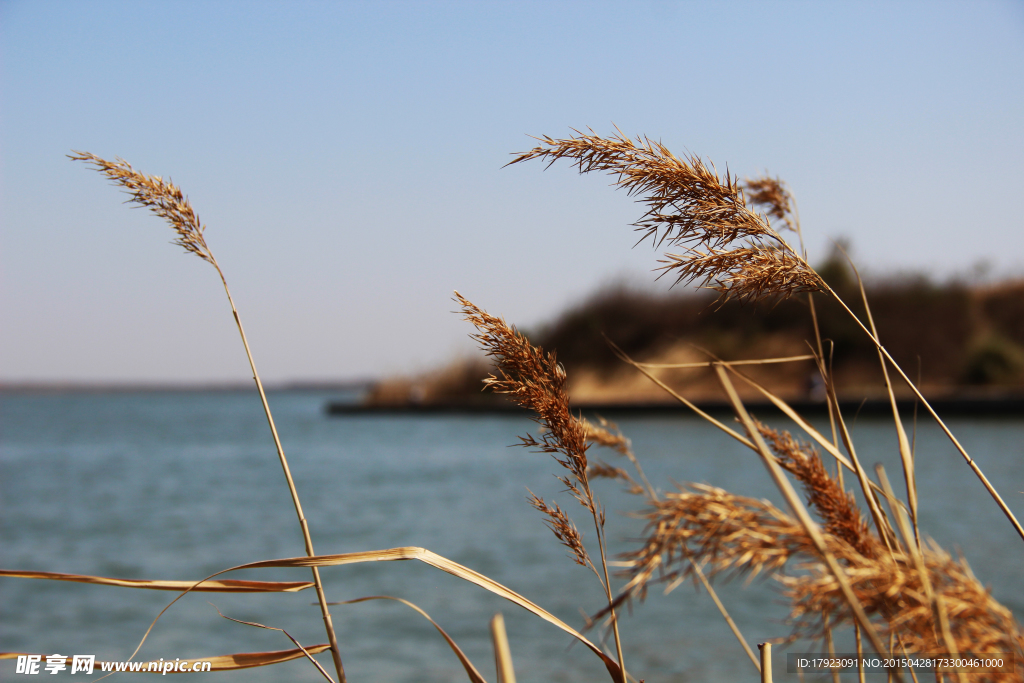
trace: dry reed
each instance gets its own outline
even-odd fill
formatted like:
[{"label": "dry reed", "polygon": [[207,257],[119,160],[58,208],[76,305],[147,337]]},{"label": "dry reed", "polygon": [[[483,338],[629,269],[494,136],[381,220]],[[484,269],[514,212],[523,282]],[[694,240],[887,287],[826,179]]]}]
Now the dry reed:
[{"label": "dry reed", "polygon": [[[545,158],[551,164],[560,159],[572,159],[581,173],[601,171],[615,175],[616,183],[648,209],[634,225],[642,234],[641,241],[650,238],[660,246],[664,241],[683,248],[683,254],[668,253],[660,270],[676,277],[676,283],[696,282],[721,294],[721,299],[758,300],[767,296],[787,297],[802,292],[825,291],[822,280],[778,233],[767,218],[751,209],[744,193],[744,184],[726,172],[722,178],[698,156],[677,158],[663,144],[644,138],[633,141],[620,133],[607,139],[588,133],[565,139],[541,138],[544,144],[518,156],[510,164]],[[789,203],[783,199],[781,184],[770,188],[746,184],[756,203],[773,203],[770,212],[787,214]]]},{"label": "dry reed", "polygon": [[[819,368],[827,386],[834,437],[832,445],[785,404],[727,364],[715,360],[716,371],[747,433],[745,437],[706,414],[654,375],[656,368],[637,363],[612,344],[617,354],[701,416],[759,454],[793,512],[788,514],[769,504],[704,485],[691,484],[662,495],[635,485],[631,490],[644,495],[647,525],[641,547],[627,555],[626,585],[611,606],[645,595],[651,582],[665,582],[671,587],[692,576],[705,580],[700,566],[710,567],[711,576],[769,575],[778,580],[789,598],[794,635],[824,638],[831,645],[833,629],[853,624],[859,645],[862,630],[878,653],[887,651],[875,629],[901,645],[904,651],[984,654],[1010,653],[1020,661],[1024,640],[1013,616],[980,585],[963,558],[956,561],[934,544],[922,545],[916,522],[916,490],[912,458],[886,371],[885,377],[898,434],[913,529],[905,521],[902,502],[896,501],[882,472],[879,486],[869,480],[858,461],[846,426],[838,412],[833,379],[826,368],[822,342],[811,300]],[[779,178],[762,177],[739,182],[727,172],[722,178],[698,156],[677,158],[663,145],[646,138],[628,139],[620,132],[608,138],[578,132],[568,139],[540,138],[541,145],[515,157],[512,164],[534,159],[571,160],[580,173],[605,171],[646,209],[634,226],[645,239],[684,247],[683,254],[667,254],[659,270],[675,275],[677,282],[695,282],[719,292],[722,301],[732,298],[749,301],[784,298],[797,293],[823,292],[836,300],[875,344],[884,372],[890,363],[940,425],[1022,538],[1024,531],[995,489],[880,342],[865,299],[870,330],[771,224],[802,234],[791,192]],[[750,418],[731,385],[726,368],[762,391],[844,466],[854,471],[871,510],[874,530],[838,477],[829,473],[816,449]],[[956,680],[1020,680],[1016,673],[956,673]],[[589,429],[590,441],[620,449],[624,441],[599,428]],[[796,478],[822,526],[809,517],[783,471]],[[902,543],[877,503],[880,488],[892,507]],[[620,469],[602,464],[590,468],[595,475],[631,481]],[[834,444],[840,434],[849,457],[845,458]]]},{"label": "dry reed", "polygon": [[601,572],[589,560],[578,531],[558,505],[551,506],[531,493],[530,504],[548,516],[548,525],[558,540],[572,550],[578,564],[591,567],[605,591],[622,683],[626,683],[618,621],[612,602],[613,598],[605,551],[606,543],[604,536],[605,512],[591,489],[588,472],[587,443],[587,425],[570,411],[565,372],[554,354],[532,345],[527,338],[500,318],[490,315],[455,291],[455,296],[465,318],[477,328],[478,332],[472,336],[495,362],[500,376],[490,375],[483,383],[495,393],[507,394],[513,401],[533,412],[543,431],[539,438],[529,434],[520,438],[521,445],[549,454],[570,474],[557,476],[567,490],[591,515],[599,548]]},{"label": "dry reed", "polygon": [[[318,557],[314,552],[311,537],[276,427],[243,328],[224,275],[205,239],[203,226],[184,193],[170,181],[140,173],[124,160],[109,162],[93,154],[76,152],[70,159],[87,162],[129,193],[129,202],[147,208],[170,223],[177,236],[175,243],[213,265],[220,277],[238,328],[299,520],[307,552],[306,557],[269,560],[229,568],[196,582],[129,579],[35,571],[0,570],[0,576],[42,579],[180,592],[157,616],[128,660],[134,658],[163,614],[186,594],[195,591],[220,592],[289,592],[315,587],[330,643],[304,647],[280,628],[224,617],[241,624],[284,632],[298,646],[293,651],[251,652],[200,658],[212,662],[214,670],[227,670],[274,664],[302,657],[309,658],[324,677],[331,677],[310,655],[330,649],[339,681],[346,680],[328,607],[326,600],[318,568],[356,563],[418,560],[502,597],[574,637],[603,661],[612,679],[626,683],[616,621],[612,619],[618,653],[618,662],[565,623],[533,602],[485,576],[422,548],[398,548]],[[558,504],[549,505],[534,495],[530,501],[548,517],[549,525],[581,564],[589,565],[611,598],[603,536],[604,512],[590,488],[584,424],[568,413],[568,400],[564,390],[564,373],[552,357],[521,343],[506,360],[514,361],[505,385],[493,378],[497,390],[511,390],[542,415],[541,422],[551,431],[538,440],[527,436],[523,443],[552,453],[571,473],[563,478],[593,516],[600,548],[603,578],[583,546],[581,534]],[[213,580],[222,574],[239,569],[274,567],[311,568],[314,582],[278,582]],[[389,596],[366,596],[343,604],[380,599],[399,600],[431,621],[459,659],[472,682],[484,679],[447,633],[422,610],[410,602]],[[508,645],[499,617],[494,620],[496,657],[500,680],[514,682]],[[541,380],[545,385],[513,386],[515,375]],[[510,332],[500,343],[524,341],[512,331],[493,327],[495,333]],[[1,660],[30,653],[0,653]]]},{"label": "dry reed", "polygon": [[[276,450],[298,519],[307,555],[315,556],[311,535],[260,377],[257,371],[239,314],[236,308],[224,274],[205,241],[204,228],[187,198],[176,185],[157,176],[151,176],[138,172],[122,159],[110,162],[88,152],[76,152],[68,158],[87,163],[125,189],[130,196],[129,202],[148,209],[168,222],[178,235],[175,243],[209,263],[216,269],[223,286],[249,362]],[[318,568],[312,567],[313,580],[330,646],[331,653],[339,683],[343,683],[346,679],[336,635]]]},{"label": "dry reed", "polygon": [[[746,187],[754,202],[767,206],[770,213],[788,215],[791,197],[780,180],[755,180],[742,183],[726,172],[723,179],[697,156],[678,159],[666,147],[647,138],[629,139],[620,132],[609,138],[576,132],[577,136],[564,139],[538,138],[543,144],[515,157],[510,165],[534,159],[547,159],[550,165],[560,159],[572,159],[580,173],[603,171],[616,177],[616,183],[648,209],[634,225],[646,237],[683,246],[684,254],[666,254],[667,260],[661,270],[677,274],[677,282],[699,282],[705,287],[719,292],[722,301],[732,298],[748,301],[787,297],[800,292],[823,292],[835,300],[875,345],[881,357],[897,372],[971,468],[1023,541],[1024,528],[986,476],[931,406],[923,394],[882,345],[877,336],[803,258],[773,229],[768,218],[753,211],[747,204]],[[799,220],[790,223],[800,234]],[[824,357],[819,338],[818,355]],[[913,481],[908,479],[908,491],[913,489]]]},{"label": "dry reed", "polygon": [[[307,656],[327,679],[331,678],[310,656],[330,648],[340,681],[345,676],[317,568],[360,563],[418,560],[498,595],[568,633],[602,659],[613,679],[626,683],[616,608],[628,600],[644,598],[652,585],[665,583],[670,590],[688,578],[702,582],[763,678],[771,681],[771,669],[760,664],[711,586],[712,579],[765,576],[777,581],[790,603],[791,637],[824,638],[831,649],[834,629],[854,626],[859,649],[862,632],[879,652],[885,652],[880,635],[906,652],[1008,654],[1024,662],[1024,635],[1009,610],[997,602],[972,573],[964,557],[954,559],[934,543],[922,542],[916,523],[916,486],[905,434],[899,432],[909,506],[897,500],[881,469],[878,484],[868,481],[838,409],[831,414],[843,440],[846,456],[783,402],[719,358],[711,362],[747,435],[705,414],[653,374],[660,368],[637,363],[616,347],[616,353],[715,426],[760,455],[791,511],[703,484],[685,484],[663,493],[649,483],[628,439],[613,423],[587,421],[571,411],[565,371],[554,354],[533,345],[516,329],[455,293],[463,314],[478,330],[474,337],[497,366],[484,385],[533,412],[542,432],[520,438],[522,445],[551,455],[565,472],[557,477],[593,519],[601,566],[587,553],[582,534],[564,509],[531,493],[528,499],[576,564],[591,568],[609,601],[592,619],[608,614],[616,646],[616,661],[554,615],[490,578],[424,549],[412,547],[317,556],[258,374],[224,276],[205,240],[203,226],[181,189],[163,178],[141,174],[120,158],[115,163],[78,151],[71,159],[88,162],[130,194],[129,202],[143,206],[170,223],[177,235],[175,243],[213,265],[223,282],[252,370],[300,523],[307,553],[304,557],[260,561],[230,568],[197,582],[132,580],[42,572],[2,570],[2,575],[183,592],[162,613],[190,591],[255,592],[297,591],[314,585],[331,643],[278,652],[246,653],[216,658],[218,670],[265,665]],[[543,138],[539,146],[512,161],[573,159],[580,172],[605,171],[647,207],[636,226],[643,238],[683,248],[684,254],[667,254],[661,270],[682,282],[698,281],[720,293],[722,299],[758,300],[822,291],[846,307],[808,262],[779,235],[782,228],[801,232],[792,195],[781,179],[764,177],[740,181],[726,173],[724,178],[697,156],[676,158],[662,145],[645,138],[633,141],[619,134],[610,138],[582,134],[565,140]],[[620,481],[643,501],[646,524],[639,547],[625,555],[624,587],[614,596],[606,559],[605,512],[590,482],[606,478]],[[790,416],[829,456],[856,474],[870,511],[865,516],[839,476],[830,473],[816,447],[750,417],[731,384],[729,372],[746,380]],[[301,566],[313,569],[313,583],[213,580],[229,570]],[[509,645],[500,616],[491,621],[499,681],[514,682]],[[447,633],[415,604],[388,595],[348,600],[399,600],[431,621],[460,660],[472,682],[484,679]],[[629,460],[638,475],[587,456],[591,445],[606,447]],[[1013,515],[942,421],[938,421],[1022,536]],[[959,681],[1020,681],[1016,672],[970,673],[953,672]],[[920,396],[882,346],[869,316],[870,329],[856,320],[877,346],[883,369],[888,361]],[[827,372],[815,321],[819,365],[835,407],[835,385]],[[814,520],[790,484],[787,473],[798,481]],[[887,499],[895,526],[881,510],[880,500]],[[763,645],[761,657],[770,662],[770,644]],[[803,356],[761,362],[804,360]],[[909,508],[913,530],[903,515]]]}]

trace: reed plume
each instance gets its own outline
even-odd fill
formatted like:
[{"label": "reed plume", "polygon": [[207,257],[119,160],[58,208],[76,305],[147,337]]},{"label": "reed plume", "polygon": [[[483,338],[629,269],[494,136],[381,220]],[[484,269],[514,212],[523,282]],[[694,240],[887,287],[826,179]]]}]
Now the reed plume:
[{"label": "reed plume", "polygon": [[861,514],[852,493],[843,491],[839,483],[826,469],[817,450],[808,444],[798,441],[787,431],[773,429],[760,422],[755,422],[760,433],[774,453],[780,465],[796,477],[804,489],[808,503],[816,512],[824,524],[824,531],[844,540],[862,555],[869,558],[877,556],[881,547],[871,533],[868,522]]},{"label": "reed plume", "polygon": [[[791,604],[792,637],[822,638],[828,629],[852,623],[849,605],[833,574],[826,568],[803,525],[768,502],[737,495],[712,486],[689,484],[652,502],[641,516],[648,521],[642,546],[627,555],[629,581],[616,602],[636,597],[643,598],[651,582],[675,584],[694,575],[700,560],[712,577],[769,576],[778,581]],[[882,634],[896,636],[909,653],[950,652],[940,634],[921,575],[909,553],[902,547],[891,553],[863,525],[864,536],[851,543],[837,534],[825,532],[828,549],[839,561],[857,597]],[[929,583],[943,600],[958,652],[982,655],[1000,653],[1021,657],[1023,642],[1020,628],[1009,613],[976,579],[964,559],[954,560],[935,545],[923,552]],[[968,680],[1010,681],[1017,673],[983,673]],[[869,548],[869,556],[858,551],[857,546]]]},{"label": "reed plume", "polygon": [[582,534],[564,511],[555,503],[549,504],[529,490],[530,495],[528,501],[533,507],[548,517],[546,523],[558,540],[571,551],[574,563],[592,568],[597,572],[583,544]]},{"label": "reed plume", "polygon": [[786,184],[778,177],[764,176],[746,180],[740,184],[749,203],[764,209],[766,216],[782,223],[785,228],[799,233],[799,228],[794,216],[795,208],[795,202]]},{"label": "reed plume", "polygon": [[127,201],[147,208],[159,217],[167,221],[179,236],[173,242],[220,269],[204,238],[204,228],[188,199],[179,187],[169,180],[165,180],[159,176],[151,176],[138,172],[126,161],[118,157],[113,163],[90,153],[76,151],[68,158],[88,163],[115,183],[125,188],[130,197]]},{"label": "reed plume", "polygon": [[[646,207],[646,212],[633,226],[642,233],[641,241],[650,238],[659,246],[666,241],[683,249],[681,254],[668,253],[659,270],[675,276],[677,283],[699,282],[702,286],[719,292],[722,301],[733,298],[752,302],[769,296],[787,297],[797,293],[823,291],[821,279],[771,225],[767,217],[754,211],[748,204],[743,184],[727,171],[723,177],[697,156],[676,157],[663,145],[648,138],[629,139],[620,132],[609,138],[577,132],[578,136],[565,139],[537,138],[544,144],[517,156],[510,165],[533,159],[546,159],[551,164],[562,158],[573,160],[580,173],[603,171],[616,176],[616,184]],[[781,186],[768,187],[746,183],[757,203],[776,202],[769,211],[787,211],[789,202],[782,203]]]}]

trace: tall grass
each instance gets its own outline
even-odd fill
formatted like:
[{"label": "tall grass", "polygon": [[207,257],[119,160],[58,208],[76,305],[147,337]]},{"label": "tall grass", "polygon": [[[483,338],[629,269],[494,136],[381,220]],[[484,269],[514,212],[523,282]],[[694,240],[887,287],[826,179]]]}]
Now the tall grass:
[{"label": "tall grass", "polygon": [[[217,671],[268,665],[306,656],[326,680],[335,680],[312,656],[330,650],[337,681],[346,680],[338,641],[319,569],[350,564],[415,560],[488,590],[567,633],[600,658],[614,682],[637,679],[627,672],[628,629],[620,629],[619,613],[625,604],[644,599],[655,584],[670,590],[691,577],[706,588],[752,666],[752,674],[771,681],[771,643],[762,643],[757,657],[713,587],[717,578],[737,574],[770,576],[779,582],[789,603],[794,636],[820,639],[831,647],[838,632],[852,629],[858,649],[883,654],[1003,655],[1024,664],[1024,635],[1013,617],[973,575],[967,563],[929,541],[918,525],[915,458],[896,405],[893,381],[903,381],[945,433],[1022,539],[1024,531],[998,492],[881,343],[861,286],[866,319],[862,321],[783,233],[802,234],[795,204],[785,184],[775,177],[740,180],[695,157],[678,158],[652,140],[582,134],[562,140],[548,138],[511,162],[571,160],[581,172],[605,171],[647,208],[635,225],[643,237],[678,250],[665,254],[659,270],[679,282],[697,282],[719,293],[720,300],[760,301],[807,296],[814,316],[814,295],[833,299],[876,348],[891,400],[897,447],[901,455],[904,501],[896,495],[884,469],[869,473],[861,463],[838,402],[827,345],[815,318],[811,354],[764,363],[813,359],[827,389],[831,435],[822,434],[778,396],[743,372],[753,361],[706,360],[732,407],[739,427],[719,421],[685,398],[686,388],[671,386],[658,376],[663,367],[640,363],[612,344],[618,357],[755,455],[782,496],[786,509],[707,485],[682,484],[661,488],[649,481],[629,438],[610,422],[590,422],[571,410],[566,373],[554,354],[534,345],[513,327],[456,292],[456,300],[495,369],[484,384],[532,412],[541,430],[521,437],[521,445],[551,455],[569,499],[584,509],[598,546],[588,548],[567,507],[532,494],[529,500],[574,562],[590,569],[605,596],[583,628],[606,628],[615,643],[611,653],[535,603],[482,574],[422,548],[407,547],[317,556],[268,402],[225,277],[205,239],[204,227],[180,188],[161,178],[140,173],[123,160],[110,162],[87,152],[73,154],[128,191],[131,202],[148,208],[174,228],[177,244],[211,264],[219,274],[248,358],[280,464],[294,504],[307,555],[240,564],[195,581],[121,579],[24,570],[0,570],[8,577],[58,580],[180,592],[155,620],[191,591],[273,592],[315,589],[329,642],[305,646],[275,626],[232,619],[248,626],[282,631],[295,649],[205,657]],[[606,512],[596,491],[601,478],[620,482],[639,502],[644,526],[635,547],[614,563],[607,555]],[[745,384],[773,403],[804,432],[802,437],[770,426],[749,415],[736,384]],[[218,577],[231,571],[276,567],[311,569],[312,582],[237,581]],[[491,621],[497,681],[514,682],[513,644],[509,644],[500,614]],[[431,622],[475,683],[485,678],[443,628],[414,603],[390,596],[369,596],[352,601],[398,600]],[[952,668],[936,672],[937,681],[1021,681],[1020,670],[983,672]],[[593,459],[592,448],[608,448],[625,459],[622,467]],[[844,482],[851,475],[865,504],[862,508]],[[917,678],[917,672],[894,669],[892,679]],[[0,659],[27,654],[2,652]]]}]

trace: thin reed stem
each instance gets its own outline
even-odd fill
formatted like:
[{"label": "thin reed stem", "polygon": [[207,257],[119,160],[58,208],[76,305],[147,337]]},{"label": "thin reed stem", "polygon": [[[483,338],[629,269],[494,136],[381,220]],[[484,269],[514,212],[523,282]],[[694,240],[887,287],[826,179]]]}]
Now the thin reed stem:
[{"label": "thin reed stem", "polygon": [[[268,423],[282,468],[296,512],[303,537],[306,555],[312,558],[315,554],[307,521],[304,514],[296,487],[275,425],[262,382],[257,372],[245,332],[225,278],[219,266],[214,261],[214,265],[221,279],[239,332],[243,343],[254,379]],[[312,570],[315,588],[331,649],[332,657],[340,683],[345,683],[346,678],[334,627],[318,568],[314,566]]]},{"label": "thin reed stem", "polygon": [[[138,171],[121,158],[112,163],[88,152],[76,152],[68,158],[89,163],[130,194],[129,202],[145,207],[168,222],[177,234],[175,243],[209,263],[216,269],[224,287],[236,325],[239,331],[297,515],[307,555],[311,557],[315,555],[308,526],[278,433],[276,429],[263,385],[259,377],[243,327],[224,275],[205,240],[205,228],[187,198],[178,186],[158,176],[149,176]],[[335,632],[327,604],[318,569],[313,566],[312,573],[339,683],[345,683],[346,679]]]},{"label": "thin reed stem", "polygon": [[751,649],[748,643],[722,602],[711,584],[706,577],[699,564],[690,560],[695,573],[707,591],[732,632],[757,670],[761,672],[762,667],[760,662]]},{"label": "thin reed stem", "polygon": [[[834,659],[836,655],[831,627],[829,623],[827,612],[822,614],[822,620],[824,627],[825,637],[827,648],[829,658]],[[834,683],[840,683],[839,670],[834,667],[830,667],[830,672]]]},{"label": "thin reed stem", "polygon": [[818,526],[811,517],[777,461],[771,453],[745,408],[723,366],[719,365],[715,368],[719,379],[737,415],[745,427],[749,437],[755,444],[772,478],[792,511],[803,527],[824,563],[835,578],[844,597],[855,619],[861,626],[878,653],[885,653],[884,646],[868,617],[860,601],[852,589],[845,573],[829,550]]},{"label": "thin reed stem", "polygon": [[[915,473],[911,448],[900,416],[888,370],[885,358],[879,350],[878,355],[888,396],[890,400],[904,475],[907,494],[907,503],[916,541],[920,546],[920,536],[917,518],[917,511],[918,503]],[[873,339],[879,340],[878,330],[875,324],[862,278],[858,270],[851,260],[847,257],[856,277]]]},{"label": "thin reed stem", "polygon": [[[599,550],[604,578],[604,587],[609,606],[609,613],[616,649],[616,657],[620,666],[622,683],[627,683],[627,674],[624,664],[617,615],[613,605],[614,601],[611,589],[605,550],[605,544],[603,524],[603,519],[599,520],[596,509],[591,509],[599,545]],[[593,499],[588,478],[584,482],[584,489],[588,498]]]}]

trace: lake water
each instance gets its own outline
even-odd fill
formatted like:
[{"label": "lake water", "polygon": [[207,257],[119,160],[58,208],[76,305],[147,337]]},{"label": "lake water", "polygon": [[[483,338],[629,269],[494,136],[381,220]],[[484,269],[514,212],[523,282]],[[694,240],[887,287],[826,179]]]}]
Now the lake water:
[{"label": "lake water", "polygon": [[[256,392],[3,394],[0,398],[1,567],[136,578],[194,580],[239,563],[305,554],[295,516]],[[561,493],[551,457],[510,446],[535,426],[524,416],[461,417],[325,416],[324,403],[340,396],[319,392],[277,392],[269,398],[319,554],[330,554],[411,545],[424,547],[506,584],[576,627],[601,606],[601,591],[592,573],[572,563],[525,499],[528,488],[566,508],[592,542],[584,512]],[[489,681],[495,678],[487,622],[496,611],[505,614],[518,681],[608,681],[600,660],[556,628],[481,589],[416,561],[328,567],[322,571],[329,600],[384,594],[405,598],[425,609],[459,643]],[[0,650],[95,655],[101,660],[124,660],[173,593],[0,577]],[[921,532],[966,555],[978,577],[1017,615],[1024,614],[1023,545],[969,469],[936,428],[922,423],[916,433]],[[656,591],[621,621],[627,668],[646,681],[757,681],[757,676],[706,594],[685,584],[667,597]],[[144,660],[292,648],[283,634],[221,620],[211,602],[226,615],[286,629],[304,645],[326,641],[313,591],[267,595],[191,594],[164,615],[138,657]],[[349,681],[465,681],[461,666],[429,623],[400,603],[377,601],[331,608]],[[702,421],[682,415],[620,420],[654,485],[666,490],[675,481],[703,482],[782,504],[757,457]],[[1024,504],[1024,421],[952,421],[951,427],[1019,516]],[[788,634],[781,597],[771,581],[722,584],[722,597],[751,644]],[[624,514],[640,504],[612,482],[598,482],[614,553],[631,548],[642,524]],[[894,481],[901,481],[894,434],[888,422],[860,420],[852,430],[863,463],[883,462]],[[223,681],[322,681],[310,664],[301,661],[217,675]],[[238,572],[225,578],[306,581],[308,569]],[[0,661],[0,679],[13,679],[14,661]],[[777,665],[776,681],[797,680]],[[615,462],[616,454],[594,450],[592,456]],[[327,653],[318,658],[331,670]]]}]

